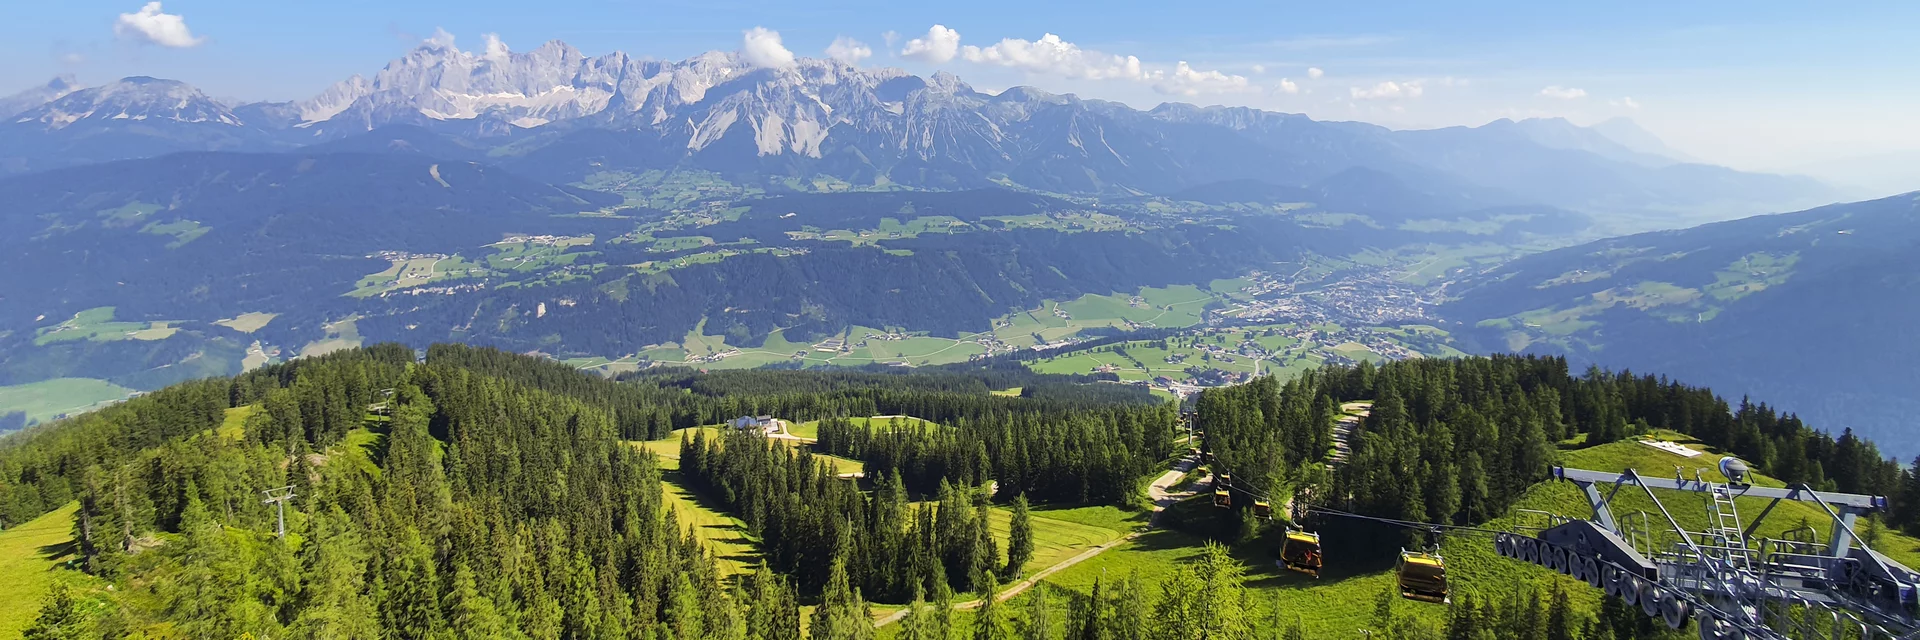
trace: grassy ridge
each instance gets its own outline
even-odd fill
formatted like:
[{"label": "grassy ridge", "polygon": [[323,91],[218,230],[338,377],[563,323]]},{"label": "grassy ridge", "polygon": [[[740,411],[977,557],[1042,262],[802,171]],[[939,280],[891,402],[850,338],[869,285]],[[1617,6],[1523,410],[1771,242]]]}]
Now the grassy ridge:
[{"label": "grassy ridge", "polygon": [[[22,637],[23,632],[36,619],[40,604],[54,581],[61,580],[83,590],[95,586],[98,581],[88,575],[64,568],[65,562],[71,558],[73,520],[79,503],[72,503],[24,524],[0,532],[0,578],[0,624],[0,640],[9,640]],[[84,598],[83,594],[76,593],[77,598]]]}]

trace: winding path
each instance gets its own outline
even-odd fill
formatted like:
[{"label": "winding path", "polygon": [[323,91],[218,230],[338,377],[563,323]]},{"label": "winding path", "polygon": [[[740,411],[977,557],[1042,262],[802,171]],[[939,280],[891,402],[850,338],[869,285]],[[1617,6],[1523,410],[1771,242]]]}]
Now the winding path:
[{"label": "winding path", "polygon": [[[1041,570],[1001,591],[994,596],[997,601],[1003,602],[1017,596],[1047,577],[1092,558],[1110,549],[1137,538],[1144,532],[1135,531],[1088,549],[1066,560]],[[1148,487],[1149,496],[1153,503],[1150,524],[1166,508],[1194,494],[1190,491],[1175,492],[1171,490],[1197,462],[1190,457],[1181,457],[1173,467],[1154,480]],[[875,627],[881,627],[897,622],[905,617],[910,608],[903,608],[875,621]],[[978,608],[982,602],[982,598],[956,604],[955,609],[966,610]]]}]

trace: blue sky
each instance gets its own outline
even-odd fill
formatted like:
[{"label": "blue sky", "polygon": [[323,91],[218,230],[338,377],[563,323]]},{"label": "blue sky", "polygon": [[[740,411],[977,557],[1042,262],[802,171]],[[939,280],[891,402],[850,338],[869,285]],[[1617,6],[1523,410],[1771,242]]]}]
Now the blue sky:
[{"label": "blue sky", "polygon": [[[184,79],[219,97],[297,100],[353,73],[370,74],[441,28],[464,49],[481,49],[489,32],[516,51],[561,38],[591,55],[613,51],[669,59],[742,47],[742,31],[759,26],[779,32],[783,46],[801,56],[819,56],[838,36],[856,39],[873,52],[861,64],[899,66],[917,73],[948,69],[987,91],[1023,84],[1148,107],[1167,100],[1252,106],[1405,128],[1481,124],[1500,117],[1563,116],[1581,123],[1630,116],[1686,153],[1742,168],[1786,170],[1817,161],[1920,150],[1920,46],[1920,3],[1856,2],[1841,10],[1804,2],[1345,2],[1092,3],[1026,2],[914,3],[637,2],[626,0],[415,1],[167,0],[155,14],[178,17],[186,30],[149,33],[116,26],[123,13],[141,17],[143,0],[17,2],[0,28],[0,93],[9,93],[66,72],[90,84],[132,74]],[[1036,41],[1051,33],[1089,60],[1137,57],[1142,75],[1174,76],[1183,60],[1198,80],[1184,85],[1125,77],[1088,78],[1087,66],[1056,58],[1015,64],[989,55],[901,56],[901,50],[939,23],[987,55],[1002,38]]]}]

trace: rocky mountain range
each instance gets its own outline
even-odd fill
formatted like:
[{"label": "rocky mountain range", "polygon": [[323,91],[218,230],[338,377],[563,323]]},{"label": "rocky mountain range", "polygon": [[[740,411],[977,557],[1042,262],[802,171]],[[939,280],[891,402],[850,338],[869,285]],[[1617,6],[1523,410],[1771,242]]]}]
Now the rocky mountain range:
[{"label": "rocky mountain range", "polygon": [[[279,151],[360,136],[380,136],[387,127],[410,124],[485,152],[491,162],[547,182],[569,183],[607,172],[689,169],[717,172],[736,182],[776,184],[787,178],[833,177],[856,185],[895,184],[927,189],[1014,185],[1054,193],[1108,195],[1165,194],[1217,181],[1254,180],[1285,186],[1308,186],[1359,166],[1437,191],[1472,195],[1486,205],[1543,204],[1594,211],[1777,210],[1785,204],[1831,200],[1828,188],[1812,180],[1741,172],[1683,161],[1624,144],[1601,130],[1578,127],[1563,120],[1497,121],[1481,127],[1410,131],[1245,108],[1164,104],[1149,110],[1020,87],[989,95],[944,72],[923,78],[892,68],[863,68],[825,59],[800,59],[783,68],[756,67],[735,53],[711,52],[676,62],[637,58],[619,52],[590,57],[557,40],[525,52],[467,52],[439,43],[426,43],[372,75],[348,78],[303,101],[226,105],[181,82],[134,77],[79,91],[63,80],[0,101],[11,113],[0,129],[0,172],[13,173],[194,150]],[[1612,125],[1628,137],[1638,128]]]}]

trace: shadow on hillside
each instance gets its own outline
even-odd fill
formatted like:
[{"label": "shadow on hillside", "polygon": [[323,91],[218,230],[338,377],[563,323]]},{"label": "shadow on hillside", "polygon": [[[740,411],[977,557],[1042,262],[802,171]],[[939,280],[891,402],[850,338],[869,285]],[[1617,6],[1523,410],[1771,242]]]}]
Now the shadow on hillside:
[{"label": "shadow on hillside", "polygon": [[36,550],[39,555],[49,560],[58,562],[77,553],[78,547],[77,541],[71,539],[63,542],[40,546]]}]

